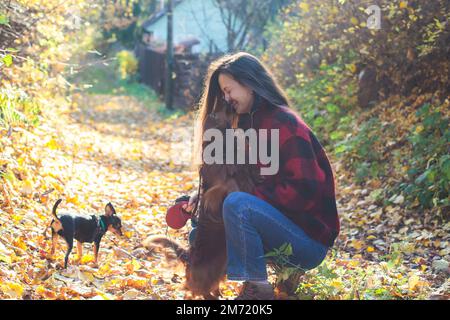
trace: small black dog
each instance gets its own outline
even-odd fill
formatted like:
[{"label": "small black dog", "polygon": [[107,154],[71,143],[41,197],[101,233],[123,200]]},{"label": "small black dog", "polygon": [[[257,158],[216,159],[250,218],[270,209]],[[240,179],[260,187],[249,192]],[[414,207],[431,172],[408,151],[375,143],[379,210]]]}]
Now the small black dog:
[{"label": "small black dog", "polygon": [[95,264],[97,265],[98,252],[99,250],[101,240],[106,231],[110,231],[122,237],[121,224],[121,219],[117,216],[114,208],[111,203],[108,203],[105,208],[105,214],[98,217],[94,215],[90,217],[86,217],[73,214],[62,214],[59,218],[56,214],[56,210],[62,199],[56,201],[53,207],[52,212],[55,218],[51,222],[50,227],[52,231],[52,246],[51,253],[53,256],[56,245],[58,235],[64,238],[68,245],[68,249],[65,258],[64,268],[67,268],[68,259],[73,247],[73,239],[77,240],[78,255],[81,260],[82,254],[82,243],[87,242],[94,243]]}]

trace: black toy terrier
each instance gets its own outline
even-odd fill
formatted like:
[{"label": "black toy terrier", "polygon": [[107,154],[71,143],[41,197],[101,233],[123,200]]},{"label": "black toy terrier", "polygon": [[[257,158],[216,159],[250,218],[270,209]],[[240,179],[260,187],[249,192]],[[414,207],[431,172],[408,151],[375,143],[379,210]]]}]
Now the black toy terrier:
[{"label": "black toy terrier", "polygon": [[50,227],[52,231],[52,244],[51,253],[53,256],[57,241],[57,235],[63,237],[67,243],[68,247],[65,257],[64,268],[67,268],[68,259],[73,247],[73,240],[77,239],[77,249],[80,260],[82,256],[82,243],[89,242],[94,244],[95,265],[97,265],[98,254],[101,240],[104,234],[108,231],[110,231],[122,237],[121,224],[121,219],[117,216],[114,208],[111,203],[108,203],[105,208],[105,214],[98,217],[94,215],[87,217],[69,213],[60,215],[60,218],[56,214],[56,209],[63,199],[58,199],[52,208],[52,213],[55,218],[51,222]]}]

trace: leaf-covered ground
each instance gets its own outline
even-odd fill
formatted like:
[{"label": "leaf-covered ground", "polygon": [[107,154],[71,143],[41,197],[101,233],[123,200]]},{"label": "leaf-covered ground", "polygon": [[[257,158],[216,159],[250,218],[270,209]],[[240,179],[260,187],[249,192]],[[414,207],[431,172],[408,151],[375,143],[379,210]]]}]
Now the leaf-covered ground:
[{"label": "leaf-covered ground", "polygon": [[[178,290],[173,290],[179,283],[171,280],[173,274],[164,272],[159,259],[148,260],[138,248],[142,239],[152,233],[166,233],[163,221],[165,208],[178,194],[188,192],[192,187],[193,175],[191,171],[176,168],[166,160],[170,145],[165,139],[167,130],[171,130],[175,125],[183,123],[183,119],[169,123],[163,122],[133,97],[100,95],[78,99],[71,107],[54,110],[36,130],[15,129],[8,138],[2,131],[3,154],[17,159],[14,167],[8,166],[12,177],[7,177],[3,192],[5,200],[2,204],[1,218],[0,257],[1,297],[19,298],[24,295],[33,298],[137,298],[141,297],[160,299],[177,298]],[[59,270],[65,251],[65,243],[61,239],[59,251],[51,260],[49,256],[49,230],[46,237],[42,233],[51,220],[50,208],[59,196],[65,200],[59,211],[69,210],[90,214],[101,214],[106,202],[112,202],[124,224],[124,239],[118,239],[108,233],[102,242],[100,252],[100,268],[94,269],[90,266],[93,259],[91,245],[86,245],[85,254],[78,265],[71,263],[69,270]],[[53,190],[48,196],[43,196],[46,191]],[[77,258],[73,252],[71,262]]]},{"label": "leaf-covered ground", "polygon": [[[196,188],[197,178],[195,171],[187,165],[179,164],[184,146],[173,142],[173,133],[179,130],[192,130],[193,114],[169,117],[156,113],[156,107],[144,103],[132,95],[76,93],[71,104],[63,102],[58,108],[46,109],[37,128],[22,126],[0,131],[0,167],[4,173],[0,191],[0,298],[35,299],[181,299],[186,296],[182,286],[184,268],[168,264],[164,258],[164,252],[149,254],[140,243],[151,234],[167,234],[174,239],[187,243],[188,226],[178,231],[167,229],[164,219],[166,209],[178,196],[192,192]],[[449,298],[448,272],[450,223],[442,224],[418,212],[404,214],[400,198],[397,206],[380,207],[374,204],[372,191],[380,188],[379,182],[369,181],[366,188],[361,189],[347,180],[345,172],[337,161],[332,161],[336,172],[338,200],[342,229],[335,248],[320,267],[301,276],[296,297],[280,293],[279,298],[324,299],[396,299]],[[80,260],[74,249],[68,270],[61,269],[66,247],[62,238],[55,256],[50,256],[50,230],[42,234],[51,221],[50,211],[55,199],[64,198],[59,211],[74,211],[86,214],[102,214],[106,203],[112,202],[124,225],[124,237],[107,234],[102,241],[98,268],[93,265],[93,252],[90,244],[85,245],[84,255]],[[236,295],[236,283],[225,283],[221,289],[225,300]],[[271,271],[270,280],[275,281],[275,274]]]}]

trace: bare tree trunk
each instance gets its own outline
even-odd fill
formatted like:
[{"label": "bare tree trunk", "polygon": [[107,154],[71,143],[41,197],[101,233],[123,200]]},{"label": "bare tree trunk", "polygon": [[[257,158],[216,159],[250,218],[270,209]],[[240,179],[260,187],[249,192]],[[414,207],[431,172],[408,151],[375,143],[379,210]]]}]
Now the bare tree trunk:
[{"label": "bare tree trunk", "polygon": [[165,94],[166,108],[171,110],[173,107],[173,77],[172,79],[174,59],[173,54],[173,0],[168,0],[168,6],[167,15],[168,19],[167,30],[167,39],[166,62],[166,75],[165,90]]}]

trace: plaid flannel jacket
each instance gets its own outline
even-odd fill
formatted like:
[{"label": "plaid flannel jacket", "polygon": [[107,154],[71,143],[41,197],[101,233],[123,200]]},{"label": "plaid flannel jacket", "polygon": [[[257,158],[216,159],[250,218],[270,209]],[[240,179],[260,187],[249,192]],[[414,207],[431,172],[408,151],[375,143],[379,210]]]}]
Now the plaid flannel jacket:
[{"label": "plaid flannel jacket", "polygon": [[[274,175],[263,176],[263,181],[254,189],[254,195],[270,204],[279,210],[301,228],[313,239],[331,248],[339,232],[340,226],[335,198],[335,184],[332,169],[325,151],[307,124],[295,113],[287,107],[272,107],[265,104],[261,104],[249,114],[240,117],[239,127],[245,130],[251,127],[255,129],[279,129],[279,171]],[[259,160],[257,165],[261,167]]]}]

